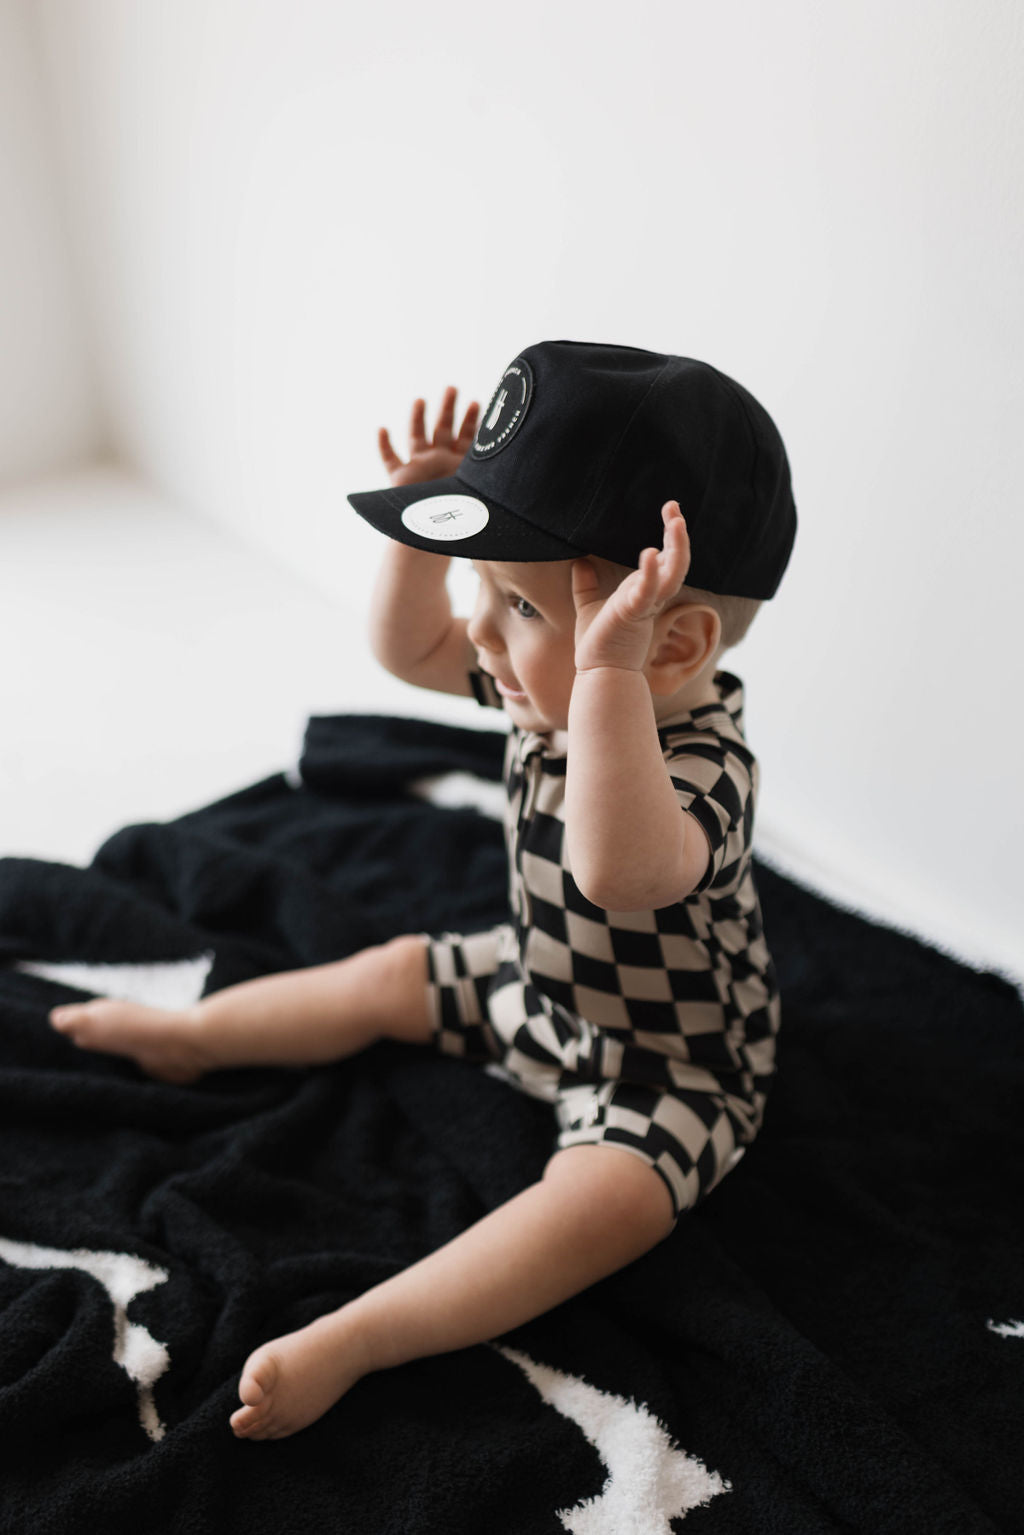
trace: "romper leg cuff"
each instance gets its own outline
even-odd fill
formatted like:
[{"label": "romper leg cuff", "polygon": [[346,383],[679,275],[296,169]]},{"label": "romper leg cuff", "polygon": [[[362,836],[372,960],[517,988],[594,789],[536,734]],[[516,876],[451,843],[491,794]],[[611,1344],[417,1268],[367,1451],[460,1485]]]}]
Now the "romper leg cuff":
[{"label": "romper leg cuff", "polygon": [[559,1150],[577,1144],[606,1144],[639,1156],[648,1162],[668,1185],[676,1219],[685,1211],[695,1208],[740,1160],[750,1137],[748,1105],[743,1118],[729,1107],[727,1095],[658,1088],[620,1081],[563,1088],[558,1098]]},{"label": "romper leg cuff", "polygon": [[495,1060],[500,1053],[487,1017],[487,995],[497,971],[506,928],[501,927],[466,936],[448,933],[438,938],[427,935],[428,997],[435,1043],[442,1053],[478,1061]]}]

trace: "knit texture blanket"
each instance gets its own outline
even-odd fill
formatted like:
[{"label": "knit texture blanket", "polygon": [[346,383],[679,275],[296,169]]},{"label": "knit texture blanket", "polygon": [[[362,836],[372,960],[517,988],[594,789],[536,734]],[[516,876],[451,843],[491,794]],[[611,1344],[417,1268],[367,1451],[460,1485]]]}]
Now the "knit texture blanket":
[{"label": "knit texture blanket", "polygon": [[132,826],[110,838],[87,869],[23,859],[0,861],[0,1530],[5,1535],[280,1535],[284,1532],[436,1535],[983,1535],[1024,1530],[1024,1013],[1015,989],[760,869],[761,899],[784,998],[779,1073],[761,1137],[719,1189],[646,1258],[513,1335],[367,1377],[310,1429],[279,1443],[236,1442],[228,1426],[243,1360],[256,1345],[334,1308],[441,1244],[540,1175],[553,1141],[550,1111],[472,1066],[420,1048],[383,1045],[329,1069],[222,1071],[189,1088],[157,1083],[123,1060],[79,1052],[46,1025],[49,1007],[88,993],[177,1003],[258,974],[328,961],[401,931],[477,929],[505,918],[504,853],[496,819],[424,797],[423,779],[494,785],[500,773],[501,736],[414,721],[348,716],[310,721],[300,775],[276,776],[168,824]]}]

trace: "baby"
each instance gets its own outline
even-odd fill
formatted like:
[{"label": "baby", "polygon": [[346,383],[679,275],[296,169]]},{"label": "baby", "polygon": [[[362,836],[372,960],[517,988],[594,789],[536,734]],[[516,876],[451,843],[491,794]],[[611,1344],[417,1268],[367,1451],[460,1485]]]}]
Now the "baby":
[{"label": "baby", "polygon": [[[84,1048],[131,1055],[145,1072],[179,1083],[224,1066],[333,1062],[382,1039],[409,1041],[478,1060],[553,1108],[556,1144],[542,1178],[437,1251],[313,1324],[259,1346],[244,1364],[232,1427],[240,1438],[282,1438],[313,1422],[368,1372],[491,1339],[530,1320],[643,1255],[733,1167],[759,1129],[774,1066],[779,1001],[751,869],[751,834],[758,770],[742,734],[742,684],[717,664],[779,584],[797,525],[785,452],[772,420],[744,389],[705,363],[636,349],[559,341],[528,347],[505,371],[482,417],[474,404],[455,431],[455,389],[448,389],[432,439],[421,400],[413,408],[409,460],[402,462],[382,429],[379,447],[393,488],[349,497],[356,510],[390,538],[373,602],[372,643],[379,661],[405,680],[503,708],[511,722],[505,764],[511,920],[494,930],[469,935],[405,935],[337,962],[229,987],[181,1014],[105,1000],[54,1009],[52,1025]],[[450,554],[471,558],[480,586],[471,619],[453,616],[445,585]]]}]

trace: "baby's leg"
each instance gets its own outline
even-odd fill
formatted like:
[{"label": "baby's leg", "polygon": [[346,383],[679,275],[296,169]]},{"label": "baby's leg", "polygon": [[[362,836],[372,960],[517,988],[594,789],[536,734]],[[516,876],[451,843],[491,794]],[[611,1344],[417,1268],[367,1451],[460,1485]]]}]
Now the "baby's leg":
[{"label": "baby's leg", "polygon": [[368,1372],[482,1342],[520,1326],[640,1256],[667,1234],[673,1222],[672,1201],[660,1174],[636,1155],[613,1146],[578,1146],[557,1152],[541,1179],[427,1257],[304,1328],[262,1345],[248,1358],[238,1387],[243,1404],[230,1419],[238,1438],[282,1438],[311,1424]]},{"label": "baby's leg", "polygon": [[176,1012],[125,1002],[103,1000],[55,1008],[50,1015],[53,1026],[82,1048],[129,1056],[151,1075],[173,1082],[193,1081],[208,1070],[234,1066],[278,1065],[301,1066],[330,1062],[355,1053],[384,1037],[426,1043],[434,1032],[428,993],[427,944],[424,938],[410,934],[333,963],[251,980],[210,995],[192,1008]]}]

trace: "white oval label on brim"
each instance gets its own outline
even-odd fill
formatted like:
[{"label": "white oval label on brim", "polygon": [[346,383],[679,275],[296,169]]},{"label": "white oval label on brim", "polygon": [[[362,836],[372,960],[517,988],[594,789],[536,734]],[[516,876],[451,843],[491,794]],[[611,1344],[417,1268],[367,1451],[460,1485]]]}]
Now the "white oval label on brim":
[{"label": "white oval label on brim", "polygon": [[487,506],[477,498],[459,494],[443,494],[421,499],[408,505],[401,514],[401,522],[407,529],[421,537],[440,542],[464,540],[481,531],[488,524],[489,514]]}]

